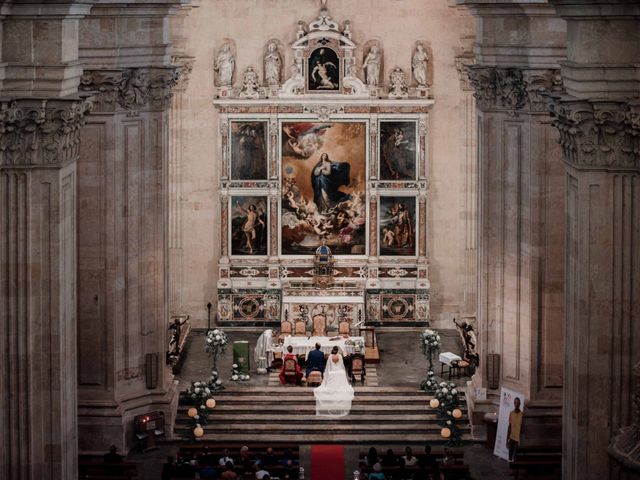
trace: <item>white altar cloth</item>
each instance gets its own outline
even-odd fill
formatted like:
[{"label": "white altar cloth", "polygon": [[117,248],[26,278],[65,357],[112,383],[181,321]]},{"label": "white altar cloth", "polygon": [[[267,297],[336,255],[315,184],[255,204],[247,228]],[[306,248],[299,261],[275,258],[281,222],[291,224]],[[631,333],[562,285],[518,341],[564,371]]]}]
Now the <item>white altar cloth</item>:
[{"label": "white altar cloth", "polygon": [[439,354],[439,361],[444,364],[450,366],[451,366],[452,362],[461,360],[463,359],[459,356],[451,352],[444,352]]},{"label": "white altar cloth", "polygon": [[327,354],[331,353],[334,346],[338,346],[343,356],[355,353],[355,344],[349,345],[345,343],[349,340],[354,343],[358,341],[364,343],[364,337],[354,337],[342,338],[335,340],[331,340],[332,337],[318,336],[314,337],[298,336],[288,336],[284,338],[283,352],[286,352],[289,345],[293,346],[293,353],[297,355],[305,355],[305,358],[311,350],[315,349],[315,344],[320,343],[322,351]]}]

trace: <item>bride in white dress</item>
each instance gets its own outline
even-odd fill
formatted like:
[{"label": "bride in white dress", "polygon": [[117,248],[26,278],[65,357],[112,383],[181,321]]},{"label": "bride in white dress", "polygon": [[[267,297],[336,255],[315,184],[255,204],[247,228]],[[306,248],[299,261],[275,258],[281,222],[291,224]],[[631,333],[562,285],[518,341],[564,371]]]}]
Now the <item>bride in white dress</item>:
[{"label": "bride in white dress", "polygon": [[338,354],[338,346],[334,347],[326,365],[321,386],[314,389],[314,394],[316,401],[316,415],[331,418],[338,418],[349,414],[354,395],[354,391],[348,380],[342,356]]}]

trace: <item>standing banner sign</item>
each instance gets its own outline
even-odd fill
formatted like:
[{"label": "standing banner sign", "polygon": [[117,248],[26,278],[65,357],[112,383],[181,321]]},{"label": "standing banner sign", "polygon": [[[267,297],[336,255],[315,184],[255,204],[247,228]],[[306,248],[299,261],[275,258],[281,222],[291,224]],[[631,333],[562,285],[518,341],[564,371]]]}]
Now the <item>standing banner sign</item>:
[{"label": "standing banner sign", "polygon": [[495,455],[506,460],[509,458],[509,453],[507,445],[507,435],[509,423],[509,415],[514,409],[514,400],[517,396],[521,402],[520,409],[524,410],[525,405],[524,396],[522,393],[503,387],[501,391],[500,405],[499,412],[496,439],[494,447],[494,455]]}]

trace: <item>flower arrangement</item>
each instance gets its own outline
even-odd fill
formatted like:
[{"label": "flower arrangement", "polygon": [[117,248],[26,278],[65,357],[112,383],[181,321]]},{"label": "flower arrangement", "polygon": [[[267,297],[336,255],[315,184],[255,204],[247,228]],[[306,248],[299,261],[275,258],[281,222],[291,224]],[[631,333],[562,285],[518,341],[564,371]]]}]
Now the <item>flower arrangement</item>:
[{"label": "flower arrangement", "polygon": [[425,329],[420,336],[420,342],[423,353],[427,358],[429,362],[429,371],[433,371],[433,360],[437,354],[440,350],[440,346],[441,340],[439,334],[433,330],[429,329]]},{"label": "flower arrangement", "polygon": [[205,342],[205,351],[211,355],[213,368],[215,371],[217,364],[217,359],[219,354],[224,353],[226,346],[228,342],[228,337],[221,329],[217,329],[207,331]]},{"label": "flower arrangement", "polygon": [[427,379],[422,382],[420,388],[428,393],[433,393],[437,390],[438,383],[433,370],[429,370],[427,375]]},{"label": "flower arrangement", "polygon": [[232,367],[232,373],[231,380],[234,381],[246,381],[250,380],[250,375],[248,374],[242,374],[239,372],[239,368],[237,364],[233,364]]},{"label": "flower arrangement", "polygon": [[213,370],[209,381],[200,381],[192,382],[190,386],[187,390],[187,394],[193,406],[188,409],[187,413],[190,420],[190,426],[187,435],[190,441],[194,441],[204,435],[204,430],[202,426],[208,424],[208,412],[217,406],[212,393],[224,389],[222,382],[218,377],[217,371]]},{"label": "flower arrangement", "polygon": [[439,423],[442,428],[441,432],[441,436],[448,440],[446,445],[453,446],[460,446],[462,433],[457,425],[457,420],[462,417],[462,412],[459,408],[458,390],[454,383],[439,382],[435,390],[434,396],[430,402],[430,407],[437,410],[440,422]]},{"label": "flower arrangement", "polygon": [[211,378],[207,381],[200,381],[192,382],[190,386],[187,390],[187,395],[190,399],[192,404],[198,407],[205,404],[208,399],[212,398],[213,393],[224,389],[222,382],[218,377],[218,371],[212,370]]},{"label": "flower arrangement", "polygon": [[362,353],[363,352],[365,348],[365,344],[363,340],[361,339],[357,339],[359,340],[354,340],[354,348],[355,352],[360,353]]}]

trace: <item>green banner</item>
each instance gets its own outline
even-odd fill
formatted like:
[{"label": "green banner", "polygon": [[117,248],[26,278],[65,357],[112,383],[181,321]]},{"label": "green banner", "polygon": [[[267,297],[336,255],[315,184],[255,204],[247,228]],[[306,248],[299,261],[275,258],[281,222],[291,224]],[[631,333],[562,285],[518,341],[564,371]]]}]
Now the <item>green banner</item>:
[{"label": "green banner", "polygon": [[233,363],[238,364],[238,369],[240,374],[249,374],[250,368],[249,341],[234,341],[233,344]]}]

